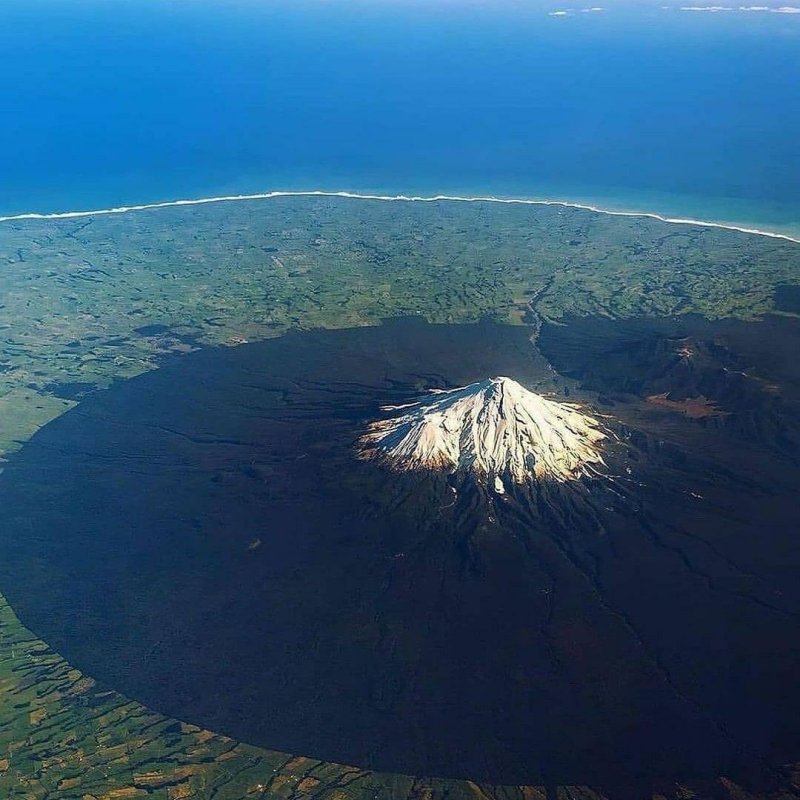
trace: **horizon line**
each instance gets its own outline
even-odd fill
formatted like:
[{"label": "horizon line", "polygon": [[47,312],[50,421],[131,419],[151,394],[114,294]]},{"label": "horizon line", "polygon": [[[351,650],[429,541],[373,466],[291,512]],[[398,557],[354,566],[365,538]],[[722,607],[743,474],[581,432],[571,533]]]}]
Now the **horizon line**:
[{"label": "horizon line", "polygon": [[322,197],[389,202],[430,203],[438,202],[471,203],[492,203],[510,205],[538,205],[577,209],[612,216],[651,219],[672,224],[736,231],[740,233],[778,239],[800,245],[800,239],[789,234],[721,222],[663,215],[656,212],[615,210],[567,200],[523,198],[507,198],[492,196],[466,196],[439,194],[427,196],[421,195],[390,195],[328,190],[276,190],[262,193],[215,196],[191,199],[181,199],[99,209],[56,212],[29,212],[0,216],[0,223],[19,221],[38,221],[73,219],[131,213],[168,208],[275,199],[285,197]]}]

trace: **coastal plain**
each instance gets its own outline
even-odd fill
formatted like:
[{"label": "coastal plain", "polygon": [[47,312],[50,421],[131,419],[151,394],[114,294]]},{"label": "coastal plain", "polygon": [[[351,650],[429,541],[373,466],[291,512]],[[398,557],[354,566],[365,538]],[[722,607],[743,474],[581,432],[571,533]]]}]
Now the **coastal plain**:
[{"label": "coastal plain", "polygon": [[[0,449],[9,459],[37,430],[93,394],[203,348],[230,347],[276,337],[288,331],[373,325],[392,317],[419,316],[433,323],[470,323],[482,320],[528,326],[535,338],[545,325],[550,342],[570,320],[600,318],[608,322],[677,317],[746,321],[756,327],[777,320],[797,320],[800,246],[791,242],[727,230],[677,225],[646,218],[619,218],[573,208],[449,203],[418,204],[330,198],[275,198],[271,200],[164,209],[82,219],[11,221],[0,224]],[[253,747],[158,714],[81,674],[24,627],[5,601],[0,608],[0,794],[10,798],[79,798],[83,800],[276,797],[365,798],[597,798],[605,795],[583,786],[501,787],[373,772]],[[788,763],[771,790],[755,795],[726,778],[699,784],[688,781],[660,788],[663,797],[800,797],[799,768]]]}]

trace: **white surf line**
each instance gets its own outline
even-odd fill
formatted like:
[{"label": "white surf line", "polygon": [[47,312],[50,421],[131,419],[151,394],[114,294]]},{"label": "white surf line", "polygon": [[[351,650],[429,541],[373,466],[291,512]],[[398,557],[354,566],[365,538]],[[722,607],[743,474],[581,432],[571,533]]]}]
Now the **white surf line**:
[{"label": "white surf line", "polygon": [[301,190],[297,191],[273,191],[261,193],[220,196],[159,202],[102,209],[46,213],[30,212],[4,216],[0,216],[0,223],[30,220],[60,220],[129,213],[167,208],[298,197],[321,197],[390,202],[433,203],[437,202],[490,203],[510,205],[529,205],[552,206],[589,211],[610,216],[653,219],[666,223],[736,231],[747,234],[768,237],[800,244],[800,239],[787,234],[725,223],[687,218],[666,216],[653,212],[612,210],[575,202],[546,199],[504,198],[489,196],[472,196],[438,195],[426,196],[366,194],[346,191]]}]

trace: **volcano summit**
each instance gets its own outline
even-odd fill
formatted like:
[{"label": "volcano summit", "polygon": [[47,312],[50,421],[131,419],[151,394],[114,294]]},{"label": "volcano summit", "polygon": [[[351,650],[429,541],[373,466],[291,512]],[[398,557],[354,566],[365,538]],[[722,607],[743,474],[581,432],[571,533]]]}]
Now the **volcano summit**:
[{"label": "volcano summit", "polygon": [[555,402],[528,390],[510,377],[497,377],[452,390],[434,390],[428,397],[409,405],[384,407],[385,411],[400,411],[399,415],[371,423],[366,434],[360,440],[360,451],[363,458],[378,458],[398,470],[436,469],[471,472],[487,482],[493,482],[497,491],[504,492],[502,480],[508,478],[516,483],[548,479],[563,482],[591,474],[604,464],[600,449],[607,434],[602,432],[597,420],[580,412],[576,406]]}]

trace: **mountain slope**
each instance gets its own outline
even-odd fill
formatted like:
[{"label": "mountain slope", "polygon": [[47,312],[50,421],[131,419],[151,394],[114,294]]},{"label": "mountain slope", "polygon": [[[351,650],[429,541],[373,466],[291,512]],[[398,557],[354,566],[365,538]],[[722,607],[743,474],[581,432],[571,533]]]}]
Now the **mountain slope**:
[{"label": "mountain slope", "polygon": [[535,480],[571,481],[595,472],[603,466],[602,443],[608,437],[596,419],[582,413],[577,406],[552,401],[526,389],[511,378],[496,377],[451,390],[437,391],[415,403],[405,406],[385,407],[387,411],[400,412],[391,417],[371,423],[359,442],[361,457],[383,460],[397,470],[438,469],[452,471],[469,471],[488,481],[494,481],[496,490],[503,491],[503,478],[519,484]]}]

